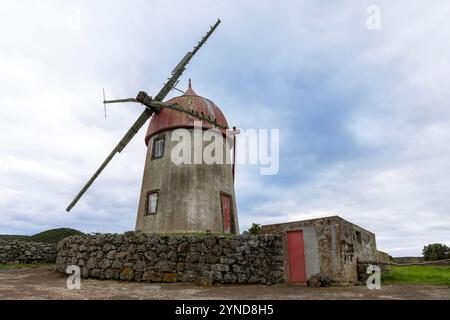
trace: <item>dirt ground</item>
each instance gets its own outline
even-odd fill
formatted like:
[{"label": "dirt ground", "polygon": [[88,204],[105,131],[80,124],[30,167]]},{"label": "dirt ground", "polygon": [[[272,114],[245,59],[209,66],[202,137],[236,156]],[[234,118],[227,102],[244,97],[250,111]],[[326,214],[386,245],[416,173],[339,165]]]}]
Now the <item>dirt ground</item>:
[{"label": "dirt ground", "polygon": [[450,300],[450,286],[427,286],[393,285],[382,286],[381,290],[369,290],[365,286],[321,288],[311,288],[302,286],[285,284],[272,286],[250,285],[225,285],[209,287],[201,287],[191,284],[157,284],[125,282],[109,280],[82,280],[82,290],[70,290],[66,288],[66,276],[55,272],[49,267],[33,269],[0,270],[0,299],[206,299],[236,299],[240,300],[251,299],[296,299],[303,300],[318,299],[322,300],[345,299],[443,299]]}]

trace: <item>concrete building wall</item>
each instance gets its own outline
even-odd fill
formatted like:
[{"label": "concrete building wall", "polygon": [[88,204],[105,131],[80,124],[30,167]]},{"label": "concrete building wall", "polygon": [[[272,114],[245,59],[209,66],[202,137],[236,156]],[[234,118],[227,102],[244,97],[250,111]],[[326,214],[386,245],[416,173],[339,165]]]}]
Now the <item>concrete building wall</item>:
[{"label": "concrete building wall", "polygon": [[[306,276],[308,279],[317,274],[326,275],[336,282],[352,282],[358,280],[357,267],[358,260],[373,260],[378,258],[378,252],[376,248],[375,235],[372,233],[345,220],[337,216],[324,218],[263,226],[262,233],[281,233],[283,236],[285,249],[287,246],[287,231],[303,230],[304,237]],[[285,252],[285,278],[288,279],[288,255],[286,249]]]},{"label": "concrete building wall", "polygon": [[380,251],[378,251],[378,261],[381,262],[385,262],[383,263],[390,262],[390,258],[388,253]]},{"label": "concrete building wall", "polygon": [[306,276],[308,280],[311,276],[320,272],[321,263],[319,253],[318,255],[319,249],[319,242],[318,244],[317,234],[315,229],[310,227],[303,228],[304,242],[304,247],[306,270]]},{"label": "concrete building wall", "polygon": [[[166,131],[155,135],[149,140],[136,224],[136,230],[148,233],[168,233],[203,232],[209,230],[213,233],[223,233],[223,222],[221,206],[221,192],[232,196],[232,206],[236,233],[239,233],[232,167],[224,161],[224,164],[183,164],[177,165],[171,161],[171,154],[173,147],[179,143],[172,140],[173,131]],[[147,192],[158,190],[158,198],[157,213],[153,215],[146,215]],[[152,148],[154,139],[160,138],[165,136],[164,154],[162,158],[152,160]],[[224,156],[230,153],[231,146],[221,134],[217,133],[214,138],[222,139],[224,147]],[[192,141],[194,141],[194,129],[189,129]],[[194,157],[194,145],[192,142],[191,151],[192,157]],[[210,143],[203,142],[203,149]]]},{"label": "concrete building wall", "polygon": [[358,279],[357,270],[357,263],[359,259],[364,261],[371,260],[373,261],[377,259],[378,254],[376,246],[375,235],[372,233],[364,229],[340,218],[337,221],[336,230],[339,240],[336,250],[340,251],[340,260],[341,264],[340,273],[340,279],[345,280],[355,281]]}]

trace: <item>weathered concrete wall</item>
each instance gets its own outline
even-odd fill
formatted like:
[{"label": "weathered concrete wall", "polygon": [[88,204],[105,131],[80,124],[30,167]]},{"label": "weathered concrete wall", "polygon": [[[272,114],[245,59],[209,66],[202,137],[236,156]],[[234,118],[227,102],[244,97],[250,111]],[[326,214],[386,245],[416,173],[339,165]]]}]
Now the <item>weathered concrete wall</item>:
[{"label": "weathered concrete wall", "polygon": [[56,260],[56,245],[54,244],[31,242],[20,241],[10,240],[0,240],[0,264],[22,264],[45,263],[54,263]]},{"label": "weathered concrete wall", "polygon": [[337,250],[340,250],[341,256],[341,262],[343,266],[341,273],[341,279],[348,279],[351,281],[358,281],[357,265],[358,261],[378,260],[378,251],[376,245],[375,235],[373,233],[342,219],[338,219],[336,228],[338,232],[339,243],[338,244]]},{"label": "weathered concrete wall", "polygon": [[57,265],[57,271],[64,272],[69,265],[76,265],[80,267],[83,277],[154,282],[191,282],[203,284],[209,284],[213,282],[228,283],[255,283],[268,284],[284,282],[282,246],[281,237],[276,235],[258,236],[247,235],[226,237],[222,236],[162,236],[139,233],[124,235],[111,234],[74,236],[64,239],[58,244]]},{"label": "weathered concrete wall", "polygon": [[[303,227],[304,241],[304,246],[306,270],[306,278],[308,279],[315,274],[320,273],[321,267],[320,257],[318,253],[319,249],[319,245],[316,232],[314,228],[310,227]],[[287,259],[287,252],[285,255]]]},{"label": "weathered concrete wall", "polygon": [[378,256],[377,260],[380,262],[390,262],[390,258],[388,253],[380,251],[378,251],[377,256]]},{"label": "weathered concrete wall", "polygon": [[[184,164],[176,165],[171,160],[171,154],[173,147],[179,143],[171,139],[173,131],[166,131],[152,137],[149,141],[136,223],[136,231],[141,231],[147,233],[183,233],[196,232],[205,233],[207,229],[214,233],[224,233],[221,205],[221,192],[232,196],[232,206],[235,222],[235,233],[239,234],[236,203],[231,165],[224,160],[223,164]],[[156,215],[146,215],[147,192],[159,190],[157,211]],[[158,139],[165,136],[164,154],[162,158],[152,160],[152,148],[154,139]],[[231,146],[221,134],[217,133],[214,139],[222,139],[224,147],[223,156],[230,153]],[[194,141],[194,129],[189,129],[191,136],[191,141]],[[191,150],[192,160],[194,157],[194,143],[192,143]],[[203,151],[209,143],[203,141]],[[196,137],[197,141],[201,141],[202,137]],[[201,158],[200,154],[196,156]]]},{"label": "weathered concrete wall", "polygon": [[353,282],[358,280],[357,263],[358,259],[369,260],[375,260],[378,256],[378,252],[376,248],[375,235],[372,233],[349,222],[337,216],[324,218],[262,226],[262,233],[269,233],[273,234],[278,233],[282,234],[285,251],[285,278],[289,280],[289,258],[286,250],[287,246],[287,231],[303,230],[304,238],[306,276],[308,281],[313,276],[319,274],[329,277],[335,282]]}]

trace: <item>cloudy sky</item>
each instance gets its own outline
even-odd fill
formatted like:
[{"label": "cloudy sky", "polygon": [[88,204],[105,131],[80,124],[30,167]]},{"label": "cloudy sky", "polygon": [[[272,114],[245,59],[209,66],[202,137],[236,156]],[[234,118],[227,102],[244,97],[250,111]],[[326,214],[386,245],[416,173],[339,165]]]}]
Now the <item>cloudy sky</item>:
[{"label": "cloudy sky", "polygon": [[[236,189],[241,230],[245,230],[253,222],[264,224],[327,216],[336,214],[376,233],[379,248],[395,256],[420,254],[423,245],[435,242],[450,243],[450,94],[448,76],[450,72],[450,3],[446,1],[227,1],[62,1],[7,1],[0,8],[0,233],[31,234],[51,228],[70,227],[87,232],[121,232],[134,229],[135,218],[145,155],[144,130],[114,160],[70,214],[65,213],[66,206],[115,145],[143,109],[137,105],[115,105],[108,108],[108,118],[103,115],[102,88],[106,89],[108,98],[132,97],[142,88],[154,95],[176,64],[220,16],[223,24],[190,64],[179,85],[185,89],[189,77],[193,79],[194,90],[219,105],[232,125],[242,128],[280,128],[280,172],[274,176],[260,176],[258,166],[239,166]],[[381,29],[369,29],[367,8],[375,3],[381,11]]]}]

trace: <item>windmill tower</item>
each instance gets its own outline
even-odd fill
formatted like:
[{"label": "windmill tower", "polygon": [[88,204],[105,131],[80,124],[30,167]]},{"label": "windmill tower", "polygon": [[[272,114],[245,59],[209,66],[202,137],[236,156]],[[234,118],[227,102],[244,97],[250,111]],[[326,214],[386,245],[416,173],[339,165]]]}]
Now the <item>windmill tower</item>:
[{"label": "windmill tower", "polygon": [[[214,129],[214,139],[223,139],[224,155],[229,154],[234,139],[227,135],[228,124],[220,109],[211,101],[196,94],[193,90],[190,81],[188,90],[181,96],[162,102],[170,91],[175,89],[181,75],[192,58],[208,39],[220,23],[220,19],[192,50],[188,52],[172,72],[171,76],[157,95],[153,98],[142,91],[134,98],[104,101],[105,105],[111,103],[138,102],[146,108],[65,211],[70,211],[92,184],[116,154],[121,152],[146,122],[151,117],[145,141],[147,145],[147,154],[135,230],[150,233],[204,232],[223,233],[239,233],[234,188],[234,176],[231,164],[225,160],[221,163],[207,164],[203,162],[191,164],[177,164],[172,161],[171,152],[176,143],[172,139],[179,128],[187,131],[194,141],[197,130],[194,121],[201,121],[201,130]],[[195,156],[198,152],[193,143],[191,153]],[[204,147],[208,143],[200,141]]]},{"label": "windmill tower", "polygon": [[[202,139],[203,130],[212,129],[216,125],[202,120],[201,127],[195,128],[195,123],[198,119],[188,114],[166,109],[153,116],[149,125],[145,140],[148,147],[136,224],[136,230],[147,232],[204,232],[208,230],[214,233],[238,233],[234,187],[234,181],[231,164],[226,162],[226,155],[229,157],[232,146],[232,139],[226,135],[227,122],[221,110],[211,101],[194,93],[189,79],[189,89],[182,95],[166,102],[206,115],[215,120],[222,128],[208,133],[213,135],[215,139],[221,139],[220,143],[223,147],[221,163],[208,164],[202,159],[195,165],[195,156],[200,154],[213,142]],[[190,164],[176,164],[171,157],[174,147],[180,143],[175,135],[180,128],[184,129],[189,141],[187,146],[190,150]],[[202,145],[195,144],[195,139]]]}]

